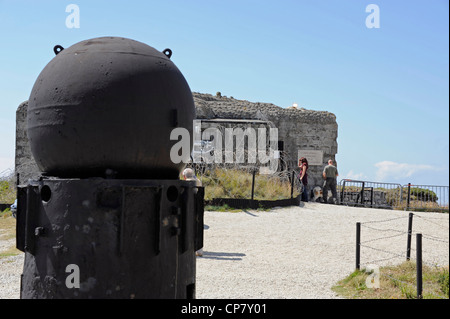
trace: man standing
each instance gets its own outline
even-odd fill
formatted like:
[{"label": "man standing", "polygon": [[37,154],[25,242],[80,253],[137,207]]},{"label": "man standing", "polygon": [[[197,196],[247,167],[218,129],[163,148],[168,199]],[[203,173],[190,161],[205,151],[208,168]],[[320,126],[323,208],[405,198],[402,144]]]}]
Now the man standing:
[{"label": "man standing", "polygon": [[323,174],[324,181],[323,188],[323,198],[325,203],[327,203],[328,189],[330,189],[333,197],[334,203],[337,203],[336,179],[338,175],[338,173],[337,169],[333,164],[333,160],[330,159],[328,162],[328,165],[324,167]]}]

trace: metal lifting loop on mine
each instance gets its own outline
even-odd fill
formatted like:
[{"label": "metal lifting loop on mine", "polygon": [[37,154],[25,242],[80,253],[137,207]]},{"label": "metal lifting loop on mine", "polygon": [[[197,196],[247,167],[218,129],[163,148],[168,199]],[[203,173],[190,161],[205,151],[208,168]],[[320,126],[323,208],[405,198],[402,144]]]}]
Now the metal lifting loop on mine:
[{"label": "metal lifting loop on mine", "polygon": [[172,50],[167,48],[167,50],[166,48],[163,52],[170,60],[170,58],[172,55]]},{"label": "metal lifting loop on mine", "polygon": [[64,50],[64,48],[60,45],[56,45],[56,47],[55,45],[53,49],[55,54],[56,55],[60,53],[60,52]]}]

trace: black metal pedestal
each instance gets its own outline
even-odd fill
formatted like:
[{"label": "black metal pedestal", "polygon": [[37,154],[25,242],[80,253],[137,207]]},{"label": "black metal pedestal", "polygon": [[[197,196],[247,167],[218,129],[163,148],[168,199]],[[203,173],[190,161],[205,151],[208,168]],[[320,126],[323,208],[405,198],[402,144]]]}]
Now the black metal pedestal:
[{"label": "black metal pedestal", "polygon": [[17,248],[25,252],[24,268],[21,283],[21,298],[164,298],[195,298],[195,251],[203,246],[203,188],[195,186],[194,182],[175,180],[124,180],[94,178],[88,179],[69,179],[50,178],[30,182],[27,186],[18,186],[17,239]]}]

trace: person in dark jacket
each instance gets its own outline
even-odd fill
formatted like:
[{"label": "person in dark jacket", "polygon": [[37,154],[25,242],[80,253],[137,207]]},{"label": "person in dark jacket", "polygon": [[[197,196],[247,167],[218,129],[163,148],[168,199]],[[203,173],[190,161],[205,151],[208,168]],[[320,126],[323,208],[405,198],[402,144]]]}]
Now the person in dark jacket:
[{"label": "person in dark jacket", "polygon": [[306,158],[302,156],[299,160],[299,164],[298,165],[300,169],[299,177],[302,187],[301,200],[304,202],[308,202],[309,198],[308,197],[308,186],[307,188],[308,182],[308,176],[307,172],[308,168],[308,162]]}]

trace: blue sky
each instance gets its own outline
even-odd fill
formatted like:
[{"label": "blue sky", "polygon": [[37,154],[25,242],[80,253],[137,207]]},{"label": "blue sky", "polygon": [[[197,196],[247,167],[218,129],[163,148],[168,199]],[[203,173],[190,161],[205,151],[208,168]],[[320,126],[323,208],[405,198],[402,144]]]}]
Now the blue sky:
[{"label": "blue sky", "polygon": [[[254,102],[268,102],[285,108],[295,103],[307,109],[329,111],[336,115],[339,128],[337,161],[341,177],[373,181],[430,185],[449,185],[449,0],[413,1],[360,0],[276,1],[270,0],[111,1],[52,0],[48,1],[0,0],[0,29],[2,40],[0,44],[0,172],[14,166],[15,114],[18,105],[27,99],[38,74],[54,56],[53,47],[57,44],[67,47],[83,40],[101,36],[122,36],[143,42],[160,50],[173,49],[172,60],[184,75],[193,91],[214,94],[218,91],[225,95]],[[66,7],[74,3],[80,8],[80,28],[66,28]],[[379,6],[380,28],[366,28],[366,8],[371,3]]]}]

